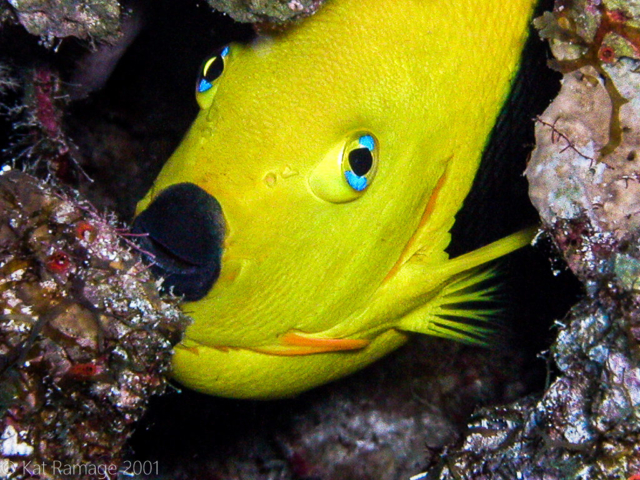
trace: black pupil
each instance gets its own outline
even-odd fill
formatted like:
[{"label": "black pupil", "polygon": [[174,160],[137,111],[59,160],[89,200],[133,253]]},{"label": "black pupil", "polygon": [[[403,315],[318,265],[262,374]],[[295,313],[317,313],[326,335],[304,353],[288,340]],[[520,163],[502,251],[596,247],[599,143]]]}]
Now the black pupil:
[{"label": "black pupil", "polygon": [[215,80],[222,74],[224,66],[224,62],[221,55],[217,55],[214,59],[209,65],[207,69],[203,73],[203,77],[207,82],[211,83]]},{"label": "black pupil", "polygon": [[370,170],[372,166],[373,162],[372,154],[370,150],[362,147],[352,150],[349,154],[349,163],[352,170],[355,174],[359,176],[363,176],[367,174]]}]

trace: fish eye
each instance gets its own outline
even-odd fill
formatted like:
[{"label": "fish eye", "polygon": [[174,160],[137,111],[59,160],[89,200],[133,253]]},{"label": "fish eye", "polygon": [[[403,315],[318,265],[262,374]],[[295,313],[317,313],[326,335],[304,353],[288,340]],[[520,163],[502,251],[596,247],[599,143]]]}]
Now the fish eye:
[{"label": "fish eye", "polygon": [[342,203],[352,201],[362,196],[371,184],[376,174],[379,154],[378,140],[370,132],[357,132],[349,137],[329,153],[326,158],[317,165],[309,178],[309,185],[313,193],[321,199],[334,203]]},{"label": "fish eye", "polygon": [[216,80],[222,75],[230,52],[230,46],[225,46],[204,62],[201,68],[196,84],[196,97],[200,107],[204,109],[209,107],[217,86]]},{"label": "fish eye", "polygon": [[357,192],[361,192],[367,188],[375,173],[376,159],[373,155],[377,156],[376,142],[372,135],[360,135],[357,139],[346,145],[343,157],[343,172],[346,180],[350,187]]}]

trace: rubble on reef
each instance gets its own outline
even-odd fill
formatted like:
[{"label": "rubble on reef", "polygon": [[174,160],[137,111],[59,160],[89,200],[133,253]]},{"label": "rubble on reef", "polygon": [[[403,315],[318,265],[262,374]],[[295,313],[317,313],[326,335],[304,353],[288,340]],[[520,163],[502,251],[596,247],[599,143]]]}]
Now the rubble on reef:
[{"label": "rubble on reef", "polygon": [[640,304],[633,294],[610,276],[608,286],[576,305],[566,319],[559,325],[559,336],[551,350],[552,358],[560,372],[541,398],[531,396],[506,406],[487,408],[476,412],[468,426],[468,433],[459,447],[445,451],[442,462],[422,478],[443,480],[464,479],[500,479],[563,480],[568,478],[581,480],[616,480],[630,477],[640,470],[640,370],[635,353],[640,336],[638,309]]},{"label": "rubble on reef", "polygon": [[[55,2],[44,0],[13,0],[0,3],[0,24],[19,24],[29,33],[38,37],[43,45],[55,48],[64,38],[73,37],[89,41],[94,45],[117,42],[122,35],[123,23],[127,23],[127,18],[137,16],[142,2],[138,1],[122,3],[118,0],[59,0]],[[274,24],[284,24],[313,14],[327,0],[207,0],[211,8],[229,15],[235,20],[240,22]]]},{"label": "rubble on reef", "polygon": [[109,42],[115,40],[120,34],[120,27],[121,7],[118,0],[60,0],[53,2],[46,0],[12,0],[0,4],[0,22],[12,22],[21,24],[30,34],[38,36],[45,45],[54,46],[57,40],[69,37],[75,37],[96,42]]},{"label": "rubble on reef", "polygon": [[[188,321],[177,307],[177,298],[160,298],[157,283],[121,231],[77,198],[21,172],[9,170],[0,175],[0,464],[1,478],[18,479],[34,478],[49,479],[64,478],[63,465],[109,469],[112,476],[121,468],[126,443],[135,423],[145,411],[149,396],[164,392],[173,346],[179,341]],[[72,478],[103,478],[96,472],[75,471]]]},{"label": "rubble on reef", "polygon": [[283,24],[312,14],[327,0],[207,0],[210,5],[215,9],[226,13],[236,20],[241,22]]}]

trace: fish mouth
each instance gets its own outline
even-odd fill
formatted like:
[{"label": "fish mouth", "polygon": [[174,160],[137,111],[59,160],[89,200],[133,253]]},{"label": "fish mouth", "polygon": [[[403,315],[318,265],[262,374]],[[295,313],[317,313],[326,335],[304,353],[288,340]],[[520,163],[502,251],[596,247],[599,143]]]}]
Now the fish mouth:
[{"label": "fish mouth", "polygon": [[225,232],[225,223],[221,206],[215,198],[194,183],[179,183],[171,186],[162,191],[135,219],[131,231],[138,235],[137,242],[143,252],[152,262],[151,270],[157,275],[164,278],[163,289],[190,301],[200,300],[207,295],[219,277]]}]

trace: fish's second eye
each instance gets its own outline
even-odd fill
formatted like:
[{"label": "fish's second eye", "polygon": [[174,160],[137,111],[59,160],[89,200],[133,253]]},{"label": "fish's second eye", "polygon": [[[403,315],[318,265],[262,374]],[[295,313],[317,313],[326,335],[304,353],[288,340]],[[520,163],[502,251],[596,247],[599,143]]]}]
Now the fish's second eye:
[{"label": "fish's second eye", "polygon": [[198,102],[203,109],[211,103],[205,100],[205,96],[208,99],[215,90],[216,81],[223,73],[230,51],[230,47],[225,45],[221,50],[204,62],[197,80],[196,87],[196,95]]}]

